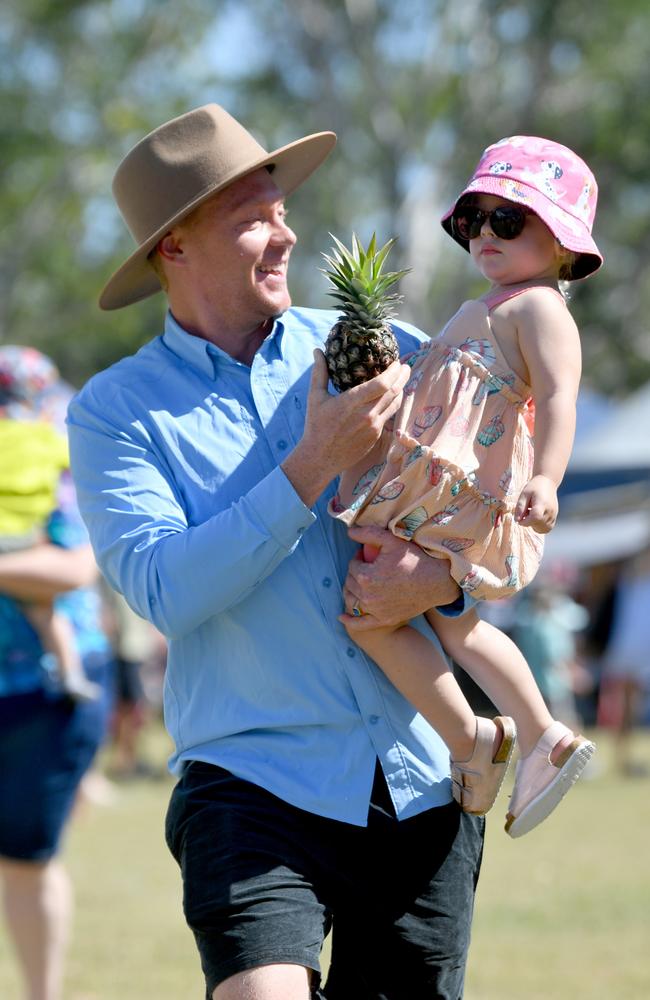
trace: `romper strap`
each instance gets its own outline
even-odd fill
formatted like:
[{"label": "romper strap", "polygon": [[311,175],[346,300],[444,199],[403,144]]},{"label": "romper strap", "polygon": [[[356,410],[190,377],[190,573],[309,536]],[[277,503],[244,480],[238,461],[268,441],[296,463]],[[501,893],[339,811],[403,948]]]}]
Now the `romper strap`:
[{"label": "romper strap", "polygon": [[564,305],[566,304],[563,296],[558,290],[547,286],[529,286],[531,285],[522,288],[506,289],[496,293],[486,295],[482,299],[490,312],[499,305],[526,292],[532,287],[541,287],[545,288],[552,294],[560,298]]}]

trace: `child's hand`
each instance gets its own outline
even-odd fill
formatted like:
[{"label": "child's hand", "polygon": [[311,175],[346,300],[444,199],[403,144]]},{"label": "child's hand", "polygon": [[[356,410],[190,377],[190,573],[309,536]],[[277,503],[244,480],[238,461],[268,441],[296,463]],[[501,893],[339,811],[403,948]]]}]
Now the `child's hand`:
[{"label": "child's hand", "polygon": [[515,510],[515,518],[521,525],[531,527],[539,533],[548,533],[555,525],[558,513],[557,487],[547,476],[539,475],[534,477],[526,484],[519,497]]}]

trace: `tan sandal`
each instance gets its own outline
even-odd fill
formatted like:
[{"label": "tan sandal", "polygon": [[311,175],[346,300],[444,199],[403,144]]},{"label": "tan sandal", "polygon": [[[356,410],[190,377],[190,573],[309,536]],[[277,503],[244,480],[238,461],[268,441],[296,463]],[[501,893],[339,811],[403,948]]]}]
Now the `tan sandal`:
[{"label": "tan sandal", "polygon": [[[487,813],[494,803],[502,784],[516,744],[516,728],[513,718],[498,716],[491,720],[480,717],[476,717],[476,739],[473,753],[467,761],[451,761],[452,793],[462,810],[470,814],[481,815]],[[496,728],[502,731],[501,743],[495,754],[493,748]]]}]

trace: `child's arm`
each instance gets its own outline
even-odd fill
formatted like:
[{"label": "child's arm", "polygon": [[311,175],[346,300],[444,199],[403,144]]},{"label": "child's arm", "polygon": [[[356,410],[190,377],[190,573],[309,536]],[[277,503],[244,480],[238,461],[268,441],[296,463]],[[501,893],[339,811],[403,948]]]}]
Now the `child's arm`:
[{"label": "child's arm", "polygon": [[521,308],[517,311],[516,318],[519,347],[528,369],[535,405],[535,457],[532,477],[523,489],[516,506],[515,516],[520,523],[543,533],[550,531],[555,523],[558,511],[557,489],[562,481],[570,456],[575,430],[575,409],[581,371],[581,349],[578,329],[565,305],[555,296],[542,289],[535,289],[520,298]]}]

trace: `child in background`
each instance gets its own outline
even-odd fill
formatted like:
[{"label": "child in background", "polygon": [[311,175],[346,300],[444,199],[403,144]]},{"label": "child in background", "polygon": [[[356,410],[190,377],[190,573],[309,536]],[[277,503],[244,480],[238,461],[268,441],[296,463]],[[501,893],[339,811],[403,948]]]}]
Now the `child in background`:
[{"label": "child in background", "polygon": [[[47,390],[58,382],[58,370],[38,351],[10,345],[0,349],[0,552],[18,551],[46,541],[45,520],[56,505],[57,490],[61,474],[69,465],[66,437],[46,418],[41,404],[47,397]],[[57,613],[51,600],[23,602],[22,610],[39,637],[45,651],[44,666],[55,674],[58,687],[74,700],[93,700],[100,695],[100,688],[86,678],[76,651],[72,629],[65,616]]]},{"label": "child in background", "polygon": [[[581,363],[579,335],[558,283],[583,278],[601,266],[602,258],[591,235],[597,196],[596,181],[586,164],[567,147],[539,137],[514,136],[486,149],[469,183],[441,221],[446,232],[468,252],[491,286],[481,298],[465,302],[436,339],[405,360],[413,369],[400,410],[373,450],[343,476],[329,511],[348,525],[378,525],[450,562],[450,573],[463,590],[478,600],[505,597],[527,585],[536,573],[543,551],[541,535],[553,529],[558,511],[557,489],[563,477],[572,447]],[[501,784],[515,743],[515,721],[521,750],[505,828],[512,838],[529,832],[549,815],[581,773],[595,749],[592,743],[552,718],[521,653],[507,637],[472,611],[454,619],[429,611],[426,616],[448,654],[463,667],[504,715],[492,720],[476,718],[452,674],[424,636],[409,625],[360,629],[348,615],[342,618],[355,640],[440,734],[450,749],[453,794],[464,810],[482,815],[492,806]],[[372,562],[379,550],[366,545],[363,558]],[[353,615],[364,614],[357,603]]]}]

